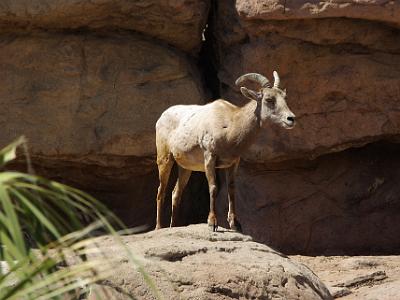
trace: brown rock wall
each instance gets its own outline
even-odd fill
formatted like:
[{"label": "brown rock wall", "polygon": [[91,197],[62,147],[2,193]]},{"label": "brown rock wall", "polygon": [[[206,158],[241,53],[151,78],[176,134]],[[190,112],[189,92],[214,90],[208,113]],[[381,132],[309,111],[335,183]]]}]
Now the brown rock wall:
[{"label": "brown rock wall", "polygon": [[106,155],[146,157],[155,155],[154,130],[155,123],[162,111],[174,104],[181,103],[191,104],[203,103],[205,97],[197,72],[183,55],[172,49],[167,48],[133,35],[125,36],[98,36],[90,34],[37,34],[25,36],[10,35],[0,37],[0,62],[1,76],[0,99],[2,107],[8,107],[0,113],[0,122],[3,129],[0,141],[3,145],[23,133],[30,141],[30,149],[34,155],[50,157],[69,158],[82,161]]},{"label": "brown rock wall", "polygon": [[[321,254],[328,255],[346,254],[347,255],[381,253],[399,253],[400,243],[397,237],[400,227],[398,221],[400,214],[399,187],[400,169],[400,161],[399,157],[400,145],[396,144],[377,143],[361,148],[348,150],[338,153],[326,155],[311,161],[296,161],[267,165],[243,163],[239,169],[237,192],[237,206],[238,216],[244,231],[258,240],[287,253]],[[219,220],[226,220],[227,207],[226,192],[224,188],[219,199]]]},{"label": "brown rock wall", "polygon": [[[152,230],[155,226],[156,204],[156,197],[158,185],[158,170],[153,158],[104,155],[91,160],[73,161],[57,157],[52,158],[46,157],[42,158],[33,157],[32,162],[34,171],[39,174],[84,190],[103,202],[109,208],[129,227],[141,226],[141,230]],[[207,202],[208,190],[205,175],[194,171],[188,183],[189,188],[185,189],[182,199],[182,205],[179,211],[178,226],[199,223],[204,223],[208,213],[208,206]],[[170,220],[172,183],[167,193],[162,221],[164,226],[169,225]],[[9,167],[13,169],[27,170],[26,162],[21,161]],[[177,170],[173,167],[170,183],[175,182],[177,178]]]}]

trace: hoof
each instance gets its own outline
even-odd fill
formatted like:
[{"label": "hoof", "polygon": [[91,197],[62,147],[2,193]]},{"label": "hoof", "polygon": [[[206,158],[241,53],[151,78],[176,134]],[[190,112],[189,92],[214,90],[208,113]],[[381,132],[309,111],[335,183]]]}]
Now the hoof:
[{"label": "hoof", "polygon": [[235,231],[238,232],[242,233],[242,227],[240,223],[235,218],[234,220],[229,222],[228,220],[230,227],[230,229]]},{"label": "hoof", "polygon": [[208,224],[209,230],[213,232],[217,232],[218,226],[219,225],[213,224]]},{"label": "hoof", "polygon": [[217,223],[217,219],[216,219],[215,215],[211,214],[212,215],[209,215],[207,222],[208,225],[210,230],[213,230],[211,231],[216,232],[218,227]]},{"label": "hoof", "polygon": [[157,225],[156,226],[154,230],[158,230],[161,229],[161,226]]}]

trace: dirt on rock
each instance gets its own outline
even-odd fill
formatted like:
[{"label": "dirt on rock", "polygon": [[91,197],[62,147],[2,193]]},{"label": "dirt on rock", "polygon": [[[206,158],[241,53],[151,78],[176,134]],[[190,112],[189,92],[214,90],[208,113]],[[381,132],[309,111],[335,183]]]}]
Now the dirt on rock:
[{"label": "dirt on rock", "polygon": [[354,300],[358,299],[367,300],[392,300],[400,298],[400,256],[395,255],[391,256],[318,256],[314,257],[306,256],[289,256],[294,260],[305,264],[313,270],[327,286],[333,296],[340,299],[347,300]]}]

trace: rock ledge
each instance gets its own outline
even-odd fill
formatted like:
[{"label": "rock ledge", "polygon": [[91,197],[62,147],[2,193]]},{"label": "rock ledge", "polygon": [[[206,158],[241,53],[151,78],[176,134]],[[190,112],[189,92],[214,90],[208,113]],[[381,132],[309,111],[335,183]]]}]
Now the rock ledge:
[{"label": "rock ledge", "polygon": [[[167,299],[269,299],[273,298],[282,299],[331,299],[329,292],[325,286],[312,271],[302,264],[296,263],[284,255],[262,244],[254,242],[251,237],[224,229],[220,229],[217,233],[210,232],[205,224],[184,227],[168,228],[143,234],[123,237],[123,240],[141,262],[146,271],[154,281],[161,294]],[[120,257],[120,263],[116,268],[114,275],[108,280],[96,286],[97,292],[106,291],[110,299],[129,299],[128,293],[139,299],[155,299],[144,283],[142,278],[127,261],[119,246],[112,242],[112,237],[105,237],[100,239],[99,243],[107,254]],[[97,299],[93,290],[88,299]]]}]

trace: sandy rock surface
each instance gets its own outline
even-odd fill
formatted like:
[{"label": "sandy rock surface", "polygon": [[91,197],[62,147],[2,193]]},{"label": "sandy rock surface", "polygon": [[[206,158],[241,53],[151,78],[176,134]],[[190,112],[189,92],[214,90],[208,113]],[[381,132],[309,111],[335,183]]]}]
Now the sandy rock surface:
[{"label": "sandy rock surface", "polygon": [[[302,264],[294,263],[284,255],[264,245],[253,242],[250,237],[220,228],[219,232],[215,233],[210,232],[206,224],[184,227],[170,228],[139,235],[123,237],[123,240],[141,262],[144,268],[153,280],[165,299],[315,299],[332,299],[323,283],[316,277],[312,271]],[[90,300],[98,299],[95,294],[105,289],[110,295],[114,295],[115,299],[129,299],[123,294],[132,293],[139,299],[153,299],[152,295],[144,283],[141,277],[124,258],[123,252],[109,237],[100,239],[99,244],[108,255],[121,257],[120,264],[115,266],[115,273],[112,277],[95,288],[89,297]]]},{"label": "sandy rock surface", "polygon": [[358,299],[369,300],[391,300],[400,298],[400,256],[395,255],[391,256],[319,256],[315,257],[299,256],[290,256],[293,260],[303,263],[310,267],[321,279],[328,287],[334,297],[345,300],[354,300]]}]

